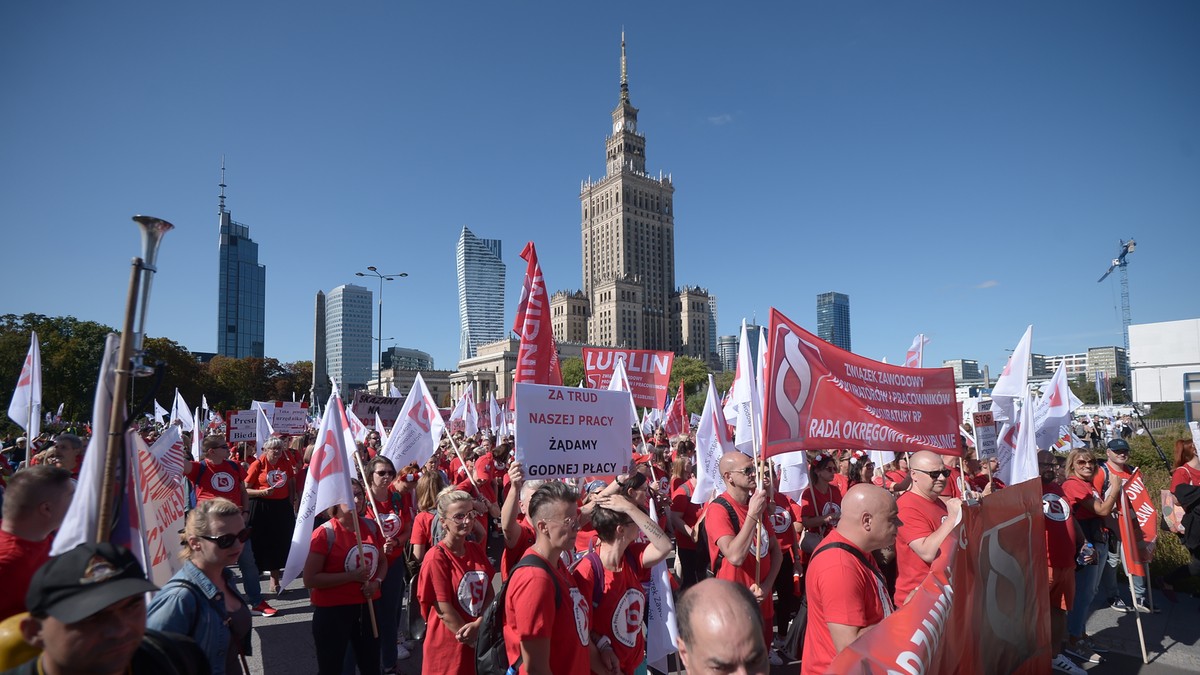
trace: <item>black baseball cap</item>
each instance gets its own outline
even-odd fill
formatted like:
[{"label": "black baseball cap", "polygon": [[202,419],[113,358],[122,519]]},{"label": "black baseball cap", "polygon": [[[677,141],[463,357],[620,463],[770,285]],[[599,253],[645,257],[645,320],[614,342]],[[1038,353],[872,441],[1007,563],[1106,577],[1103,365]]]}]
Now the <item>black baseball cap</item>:
[{"label": "black baseball cap", "polygon": [[1130,454],[1130,447],[1126,441],[1120,438],[1111,440],[1107,444],[1107,450],[1120,454]]},{"label": "black baseball cap", "polygon": [[66,624],[72,624],[87,618],[122,600],[136,595],[159,590],[156,586],[148,581],[137,559],[125,548],[107,542],[103,543],[84,543],[46,562],[33,576],[26,598],[26,605],[33,616],[50,616]]}]

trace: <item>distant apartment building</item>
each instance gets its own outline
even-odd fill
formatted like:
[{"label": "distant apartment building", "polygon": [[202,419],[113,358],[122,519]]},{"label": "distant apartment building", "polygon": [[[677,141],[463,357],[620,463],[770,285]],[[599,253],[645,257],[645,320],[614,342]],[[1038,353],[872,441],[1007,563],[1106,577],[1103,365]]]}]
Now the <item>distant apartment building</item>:
[{"label": "distant apartment building", "polygon": [[372,306],[372,292],[364,287],[352,284],[346,284],[335,288],[326,297],[326,350],[329,375],[337,381],[343,399],[349,398],[353,391],[365,388],[368,382],[373,379],[372,366],[373,315]]},{"label": "distant apartment building", "polygon": [[957,359],[943,360],[942,367],[949,367],[953,369],[956,382],[961,383],[967,383],[982,382],[983,378],[980,372],[978,362],[975,360]]},{"label": "distant apartment building", "polygon": [[1105,372],[1110,381],[1115,377],[1122,377],[1128,379],[1130,372],[1129,362],[1126,350],[1122,347],[1109,346],[1105,347],[1090,347],[1087,354],[1087,380],[1095,382],[1097,372]]},{"label": "distant apartment building", "polygon": [[1077,379],[1081,375],[1086,375],[1087,371],[1087,352],[1082,353],[1045,356],[1045,367],[1051,376],[1056,371],[1060,363],[1065,364],[1065,373],[1068,379],[1073,380]]}]

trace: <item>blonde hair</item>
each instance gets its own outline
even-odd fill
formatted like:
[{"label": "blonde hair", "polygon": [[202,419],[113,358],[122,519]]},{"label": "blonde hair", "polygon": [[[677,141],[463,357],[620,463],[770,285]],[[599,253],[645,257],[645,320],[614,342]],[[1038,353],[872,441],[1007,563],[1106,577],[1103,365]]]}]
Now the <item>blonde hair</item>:
[{"label": "blonde hair", "polygon": [[449,508],[456,503],[474,501],[470,494],[464,491],[451,487],[445,489],[440,492],[437,498],[437,509],[438,517],[444,518]]},{"label": "blonde hair", "polygon": [[215,498],[199,502],[188,514],[184,531],[183,547],[179,557],[185,561],[191,559],[193,551],[188,544],[188,539],[192,537],[210,535],[213,523],[216,519],[241,515],[242,509],[228,499],[220,498]]},{"label": "blonde hair", "polygon": [[1074,449],[1067,455],[1066,464],[1066,472],[1068,477],[1077,476],[1076,460],[1081,457],[1091,459],[1096,463],[1095,455],[1088,449]]}]

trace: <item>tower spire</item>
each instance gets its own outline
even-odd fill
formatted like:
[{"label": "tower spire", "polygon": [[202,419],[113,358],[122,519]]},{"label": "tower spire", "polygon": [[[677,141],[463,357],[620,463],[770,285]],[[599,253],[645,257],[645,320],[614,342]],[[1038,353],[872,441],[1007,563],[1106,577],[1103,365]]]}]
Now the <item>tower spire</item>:
[{"label": "tower spire", "polygon": [[627,72],[626,49],[624,30],[622,28],[621,37],[621,100],[627,102],[629,99]]},{"label": "tower spire", "polygon": [[222,153],[221,164],[221,179],[219,185],[220,189],[219,200],[219,213],[225,213],[225,190],[226,186],[225,181],[225,157]]}]

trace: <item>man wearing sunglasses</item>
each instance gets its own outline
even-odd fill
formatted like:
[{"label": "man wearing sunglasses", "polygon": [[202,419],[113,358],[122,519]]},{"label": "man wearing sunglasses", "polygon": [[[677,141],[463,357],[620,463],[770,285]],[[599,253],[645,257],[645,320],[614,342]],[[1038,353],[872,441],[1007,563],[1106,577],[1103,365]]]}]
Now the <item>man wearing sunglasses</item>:
[{"label": "man wearing sunglasses", "polygon": [[[1120,540],[1120,530],[1116,520],[1120,511],[1120,501],[1109,518],[1106,526],[1109,532],[1109,547],[1107,559],[1099,561],[1103,566],[1101,572],[1100,589],[1112,610],[1122,613],[1135,611],[1146,613],[1152,612],[1147,603],[1146,580],[1144,576],[1133,575],[1133,608],[1126,605],[1120,595],[1120,585],[1117,581],[1116,570],[1119,561],[1128,570]],[[1105,494],[1111,482],[1115,481],[1122,482],[1130,480],[1135,467],[1128,465],[1130,447],[1125,439],[1115,438],[1107,443],[1107,457],[1105,462],[1100,464],[1093,478],[1093,485],[1100,494]]]},{"label": "man wearing sunglasses", "polygon": [[930,571],[932,563],[941,553],[941,548],[960,518],[962,502],[959,498],[941,499],[952,472],[944,466],[942,457],[930,451],[921,451],[914,454],[910,462],[912,486],[896,500],[902,524],[898,530],[896,543],[898,572],[894,597],[896,606],[904,604],[912,592],[919,586]]}]

